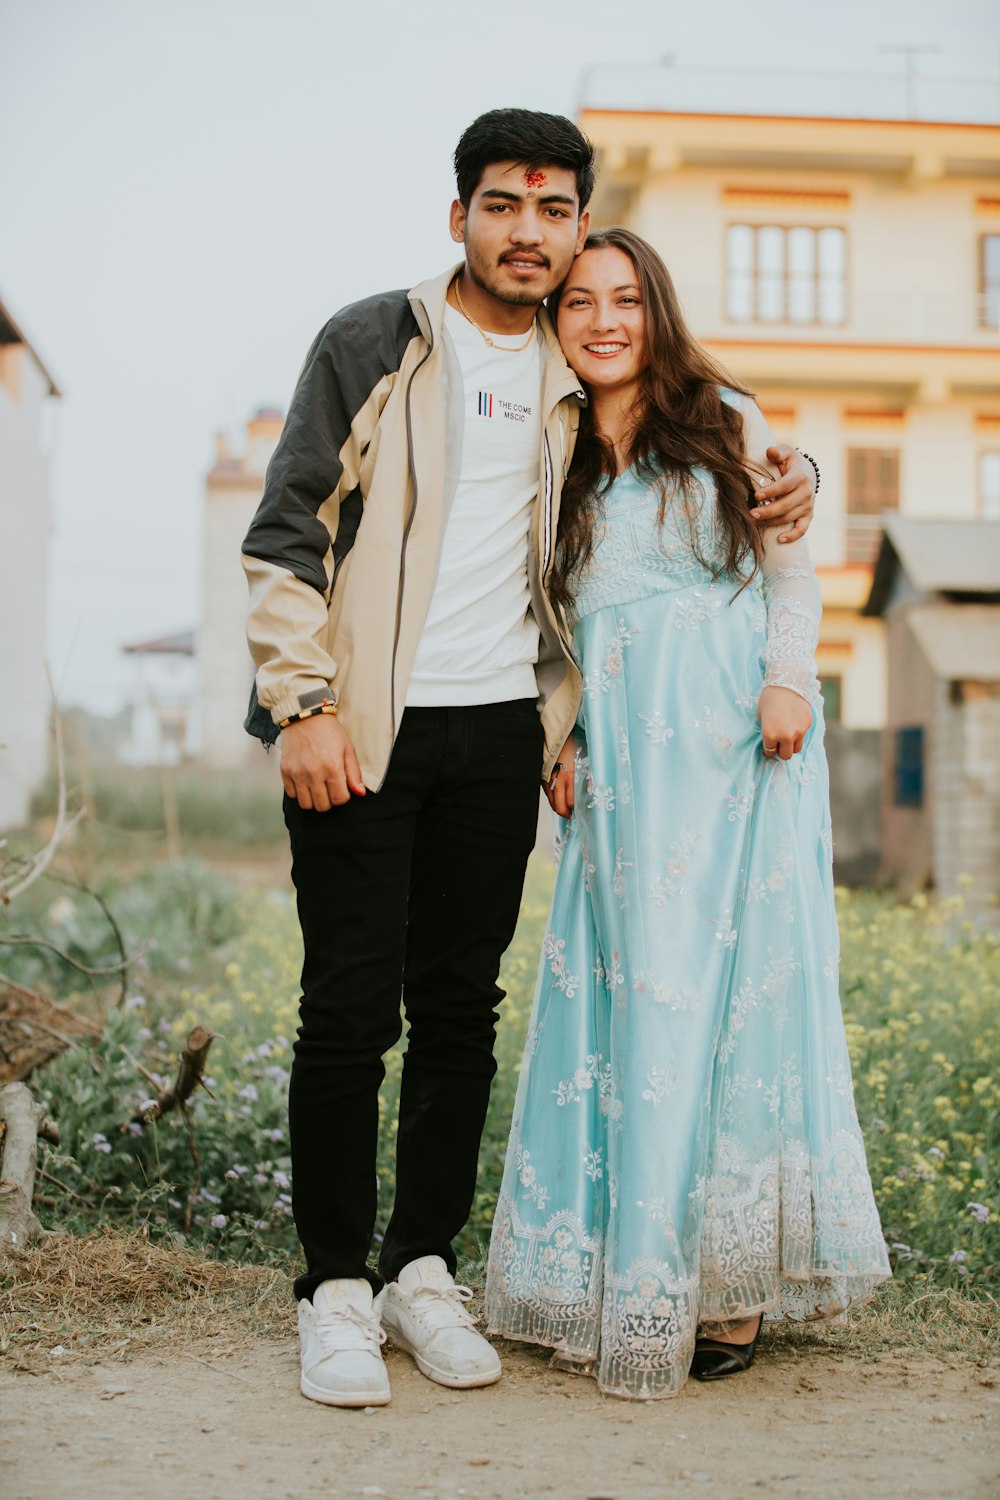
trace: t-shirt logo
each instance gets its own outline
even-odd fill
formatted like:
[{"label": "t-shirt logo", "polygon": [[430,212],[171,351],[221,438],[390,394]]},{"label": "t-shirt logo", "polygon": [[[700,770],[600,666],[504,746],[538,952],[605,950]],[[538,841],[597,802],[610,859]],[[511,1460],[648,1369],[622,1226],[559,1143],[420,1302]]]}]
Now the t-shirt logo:
[{"label": "t-shirt logo", "polygon": [[522,423],[532,415],[532,408],[528,405],[501,398],[495,398],[493,393],[481,391],[478,394],[478,416],[492,419],[494,415],[494,404],[498,415],[508,420]]}]

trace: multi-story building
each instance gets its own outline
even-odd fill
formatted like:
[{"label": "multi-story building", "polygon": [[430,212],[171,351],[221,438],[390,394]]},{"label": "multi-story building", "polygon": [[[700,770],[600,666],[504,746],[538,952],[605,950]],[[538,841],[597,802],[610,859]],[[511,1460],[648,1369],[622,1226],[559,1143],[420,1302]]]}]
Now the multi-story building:
[{"label": "multi-story building", "polygon": [[46,671],[46,621],[48,548],[52,522],[45,423],[50,400],[60,395],[50,374],[6,307],[0,302],[0,587],[0,830],[26,821],[31,795],[48,766],[49,730],[53,705],[51,688]]},{"label": "multi-story building", "polygon": [[242,452],[233,452],[224,436],[218,436],[216,461],[207,475],[203,516],[203,573],[201,618],[197,633],[197,708],[192,738],[204,764],[225,768],[261,763],[258,744],[247,736],[242,727],[247,710],[254,671],[246,640],[247,585],[241,564],[242,544],[262,496],[265,470],[283,428],[283,413],[264,407],[248,422]]},{"label": "multi-story building", "polygon": [[818,657],[828,717],[859,729],[884,725],[887,699],[884,622],[863,615],[886,509],[914,517],[1000,518],[1000,126],[939,121],[802,117],[586,106],[579,121],[599,149],[600,177],[592,208],[594,224],[622,223],[656,244],[671,270],[694,333],[735,378],[755,392],[776,433],[818,457],[823,483],[810,539],[822,586],[825,612]]}]

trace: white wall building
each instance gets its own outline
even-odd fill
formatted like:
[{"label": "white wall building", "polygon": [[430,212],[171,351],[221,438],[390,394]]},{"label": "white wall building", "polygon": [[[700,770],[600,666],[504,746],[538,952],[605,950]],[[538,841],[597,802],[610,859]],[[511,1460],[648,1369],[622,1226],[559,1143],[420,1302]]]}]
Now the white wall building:
[{"label": "white wall building", "polygon": [[198,683],[197,730],[200,759],[208,765],[232,769],[262,760],[261,748],[243,729],[254,672],[245,633],[248,592],[241,561],[242,544],[262,495],[266,467],[283,429],[282,412],[264,407],[248,422],[243,454],[234,454],[222,435],[217,440],[217,461],[207,476],[203,522],[203,560],[202,609],[197,652]]},{"label": "white wall building", "polygon": [[50,398],[60,395],[52,378],[5,306],[0,300],[0,829],[15,826],[26,821],[31,795],[48,766],[51,694],[46,672],[46,615],[48,547],[52,521],[45,426]]}]

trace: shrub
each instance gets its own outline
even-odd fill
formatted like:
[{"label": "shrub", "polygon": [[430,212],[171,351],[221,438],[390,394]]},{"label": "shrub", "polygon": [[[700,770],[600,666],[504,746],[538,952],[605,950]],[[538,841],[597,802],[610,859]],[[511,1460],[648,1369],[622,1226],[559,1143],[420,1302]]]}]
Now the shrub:
[{"label": "shrub", "polygon": [[[75,1227],[110,1220],[144,1223],[152,1233],[255,1259],[298,1254],[290,1213],[286,1093],[302,954],[293,910],[285,893],[241,897],[218,886],[211,900],[190,868],[151,876],[122,906],[136,924],[148,921],[165,966],[151,964],[148,990],[114,1018],[95,1053],[67,1053],[41,1076],[50,1110],[63,1126],[61,1155],[47,1154],[46,1168],[64,1187],[47,1186],[49,1217]],[[883,1223],[897,1274],[912,1283],[981,1287],[995,1279],[999,1259],[997,1015],[1000,981],[996,938],[966,923],[961,901],[897,903],[882,894],[839,892],[844,1006],[859,1112]],[[481,1151],[479,1181],[472,1216],[457,1249],[473,1258],[484,1249],[496,1200],[553,873],[547,860],[532,862],[517,936],[504,961],[501,981],[507,991],[498,1034],[498,1071]],[[128,1125],[151,1090],[138,1065],[158,1078],[172,1074],[178,1046],[196,1022],[220,1033],[210,1056],[213,1097],[200,1091],[190,1110],[197,1165],[184,1118],[170,1115],[155,1126]],[[389,1056],[380,1105],[378,1234],[384,1229],[392,1201],[401,1048]],[[188,943],[191,963],[185,975],[177,949]]]}]

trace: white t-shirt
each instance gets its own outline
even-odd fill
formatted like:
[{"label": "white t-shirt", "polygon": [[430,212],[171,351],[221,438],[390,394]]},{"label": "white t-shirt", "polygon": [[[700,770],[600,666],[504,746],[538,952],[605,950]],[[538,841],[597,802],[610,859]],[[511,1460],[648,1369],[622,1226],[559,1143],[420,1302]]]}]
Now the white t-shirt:
[{"label": "white t-shirt", "polygon": [[443,536],[437,580],[415,658],[406,700],[408,706],[475,705],[537,696],[534,666],[538,656],[539,632],[531,611],[527,568],[532,506],[537,493],[541,435],[539,343],[533,337],[523,351],[513,352],[526,338],[491,335],[502,348],[490,348],[477,330],[460,314],[448,305],[444,324],[457,356],[463,378],[464,436],[458,481]]}]

